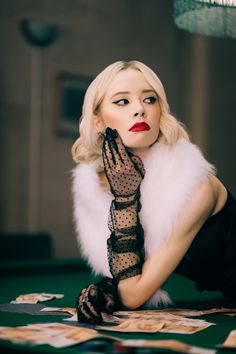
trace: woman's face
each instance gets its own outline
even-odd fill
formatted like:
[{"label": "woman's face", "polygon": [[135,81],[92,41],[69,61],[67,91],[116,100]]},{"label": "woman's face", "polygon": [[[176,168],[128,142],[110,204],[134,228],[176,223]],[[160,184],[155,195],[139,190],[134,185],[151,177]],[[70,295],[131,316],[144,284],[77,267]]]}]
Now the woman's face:
[{"label": "woman's face", "polygon": [[124,144],[133,151],[144,151],[156,141],[159,133],[160,118],[161,112],[157,94],[146,80],[140,71],[130,68],[119,72],[111,83],[99,108],[98,116],[95,123],[98,130],[102,132],[108,127],[116,129],[121,137]]}]

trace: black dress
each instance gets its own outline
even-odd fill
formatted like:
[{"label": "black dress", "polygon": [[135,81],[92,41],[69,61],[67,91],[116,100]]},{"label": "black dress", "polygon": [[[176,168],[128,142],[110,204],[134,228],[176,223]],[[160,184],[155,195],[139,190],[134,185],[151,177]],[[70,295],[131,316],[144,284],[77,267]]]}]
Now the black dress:
[{"label": "black dress", "polygon": [[228,190],[228,196],[225,204],[219,212],[207,219],[195,237],[190,247],[182,260],[176,269],[176,273],[183,275],[191,279],[195,282],[196,287],[199,291],[208,290],[214,290],[221,291],[225,296],[236,297],[236,201],[232,195]]}]

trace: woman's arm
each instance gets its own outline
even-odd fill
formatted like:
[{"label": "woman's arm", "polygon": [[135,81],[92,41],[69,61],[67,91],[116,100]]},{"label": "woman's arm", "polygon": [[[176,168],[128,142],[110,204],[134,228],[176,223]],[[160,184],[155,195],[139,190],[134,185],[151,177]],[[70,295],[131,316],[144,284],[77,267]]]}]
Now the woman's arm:
[{"label": "woman's arm", "polygon": [[126,308],[134,309],[140,306],[148,300],[161,286],[168,277],[176,268],[179,263],[188,249],[195,236],[206,220],[212,213],[216,204],[216,197],[211,183],[207,181],[201,184],[191,198],[189,204],[184,211],[183,215],[180,214],[178,225],[174,229],[170,238],[164,245],[143,264],[142,274],[129,278],[120,281],[118,285],[118,290],[121,301]]}]

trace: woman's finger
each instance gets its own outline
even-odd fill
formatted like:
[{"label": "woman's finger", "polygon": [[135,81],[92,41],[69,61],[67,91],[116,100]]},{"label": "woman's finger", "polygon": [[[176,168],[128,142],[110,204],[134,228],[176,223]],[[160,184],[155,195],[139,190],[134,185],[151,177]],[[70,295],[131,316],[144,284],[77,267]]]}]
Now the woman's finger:
[{"label": "woman's finger", "polygon": [[83,305],[82,305],[78,307],[77,310],[77,316],[78,322],[85,323],[83,322],[88,322],[90,319],[89,315],[86,312],[83,307]]},{"label": "woman's finger", "polygon": [[84,309],[83,305],[83,301],[86,290],[87,289],[83,289],[80,295],[77,299],[77,318],[79,322],[87,322],[89,318],[89,317],[85,310]]},{"label": "woman's finger", "polygon": [[79,322],[85,322],[96,323],[100,323],[102,318],[101,317],[100,313],[98,313],[95,309],[93,305],[89,300],[88,295],[88,289],[82,289],[85,291],[82,291],[80,296],[78,300],[77,307],[77,317]]},{"label": "woman's finger", "polygon": [[85,302],[84,301],[83,307],[89,317],[89,321],[92,323],[101,323],[102,319],[101,315],[100,313],[96,311],[94,307],[89,300]]},{"label": "woman's finger", "polygon": [[105,308],[106,312],[111,314],[114,310],[115,304],[114,297],[110,294],[104,294],[105,302]]},{"label": "woman's finger", "polygon": [[128,165],[132,164],[132,162],[131,161],[127,150],[123,143],[123,142],[120,136],[118,136],[115,140],[117,146],[118,152],[119,155],[122,160],[123,164]]},{"label": "woman's finger", "polygon": [[94,284],[90,284],[88,288],[88,297],[89,301],[93,302],[92,303],[98,300],[98,287]]},{"label": "woman's finger", "polygon": [[108,158],[110,158],[114,165],[116,165],[115,152],[113,146],[113,142],[111,138],[109,137],[107,137],[108,149]]},{"label": "woman's finger", "polygon": [[130,155],[130,157],[132,161],[133,162],[136,169],[140,174],[143,178],[145,174],[145,170],[144,165],[140,157],[136,155]]},{"label": "woman's finger", "polygon": [[104,166],[109,168],[110,169],[114,168],[115,166],[115,159],[112,150],[111,143],[106,137],[104,140],[102,152],[104,164]]},{"label": "woman's finger", "polygon": [[124,164],[124,160],[122,155],[119,149],[118,143],[119,145],[121,144],[123,145],[122,141],[120,137],[120,136],[115,137],[117,138],[110,138],[111,142],[111,145],[113,149],[113,154],[115,158],[116,162],[116,166],[119,162],[119,164]]},{"label": "woman's finger", "polygon": [[[118,162],[124,163],[124,161],[123,156],[128,155],[124,146],[121,138],[116,130],[117,129],[112,129],[108,127],[106,130],[105,135],[105,141],[106,139],[110,142],[109,146],[110,145],[111,152],[112,152],[115,159],[116,164],[120,163]],[[123,149],[121,148],[120,150],[120,147],[123,147]]]}]

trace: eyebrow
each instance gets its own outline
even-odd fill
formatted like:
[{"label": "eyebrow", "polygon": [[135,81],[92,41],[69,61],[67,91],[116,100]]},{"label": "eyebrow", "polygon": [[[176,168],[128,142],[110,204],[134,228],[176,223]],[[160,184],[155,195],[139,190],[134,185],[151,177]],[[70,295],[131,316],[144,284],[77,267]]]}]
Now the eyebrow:
[{"label": "eyebrow", "polygon": [[[112,98],[116,97],[114,96],[129,94],[131,93],[128,91],[120,91],[118,92],[117,92],[110,97]],[[148,89],[140,91],[143,93],[153,93],[157,95],[158,94],[154,91],[156,90],[151,89]]]}]

